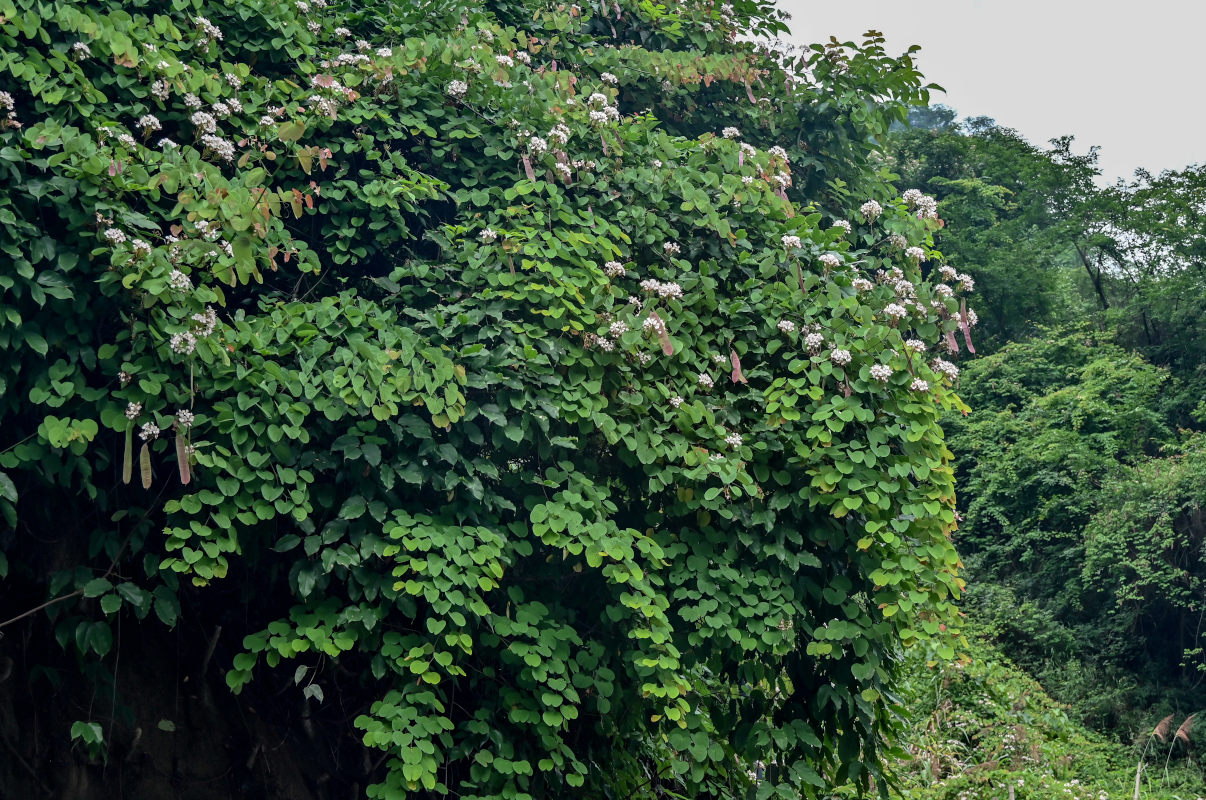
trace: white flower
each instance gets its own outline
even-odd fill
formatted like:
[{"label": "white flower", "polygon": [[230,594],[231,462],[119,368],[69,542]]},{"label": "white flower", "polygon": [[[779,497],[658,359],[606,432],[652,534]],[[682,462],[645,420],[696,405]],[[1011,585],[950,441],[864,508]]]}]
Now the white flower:
[{"label": "white flower", "polygon": [[175,149],[179,145],[172,140],[168,138],[162,138],[156,143],[160,148],[166,150]]},{"label": "white flower", "polygon": [[176,423],[179,427],[187,429],[191,427],[195,420],[195,415],[190,410],[181,409],[176,412]]},{"label": "white flower", "polygon": [[526,65],[530,65],[531,61],[531,57],[529,53],[521,50],[516,52],[514,55],[515,60]]},{"label": "white flower", "polygon": [[925,259],[925,252],[922,248],[914,246],[915,247],[909,247],[905,252],[905,256],[915,262],[921,261]]},{"label": "white flower", "polygon": [[119,142],[120,143],[127,148],[132,149],[137,147],[137,142],[129,133],[122,133],[116,137]]},{"label": "white flower", "polygon": [[916,216],[920,219],[936,219],[938,203],[934,198],[927,196],[923,196],[917,203],[917,207]]},{"label": "white flower", "polygon": [[183,355],[187,355],[193,352],[196,346],[196,338],[192,333],[186,332],[179,332],[172,335],[169,342],[169,346],[172,351]]},{"label": "white flower", "polygon": [[605,112],[597,110],[591,110],[588,115],[590,123],[594,125],[598,125],[606,123],[608,120],[608,116]]},{"label": "white flower", "polygon": [[870,373],[872,378],[882,383],[886,383],[891,378],[893,371],[891,367],[885,364],[875,364],[870,367]]},{"label": "white flower", "polygon": [[850,362],[852,358],[851,354],[848,350],[840,349],[834,349],[830,354],[830,360],[835,364],[839,366],[844,366]]},{"label": "white flower", "polygon": [[905,249],[908,245],[908,240],[902,234],[892,234],[889,238],[889,242],[891,246],[897,249]]},{"label": "white flower", "polygon": [[464,81],[458,80],[453,80],[447,84],[445,91],[451,97],[455,99],[461,99],[467,94],[468,86]]},{"label": "white flower", "polygon": [[671,242],[665,242],[663,245],[663,250],[666,255],[677,255],[681,252],[681,248],[677,243]]},{"label": "white flower", "polygon": [[161,130],[162,126],[160,121],[155,115],[147,114],[139,118],[137,125],[145,131],[156,131]]},{"label": "white flower", "polygon": [[966,321],[969,326],[975,326],[978,320],[978,317],[974,311],[969,308],[966,313]]},{"label": "white flower", "polygon": [[211,114],[203,111],[198,111],[190,116],[190,121],[203,133],[215,133],[217,126],[216,118]]},{"label": "white flower", "polygon": [[142,425],[139,435],[143,441],[149,441],[157,438],[160,432],[160,430],[154,422],[149,422]]},{"label": "white flower", "polygon": [[392,49],[387,47],[381,47],[376,50],[375,53],[378,57],[383,58],[388,58],[392,57],[393,53]]},{"label": "white flower", "polygon": [[191,109],[197,110],[202,106],[202,102],[198,96],[192,93],[186,93],[183,99],[184,104]]},{"label": "white flower", "polygon": [[731,126],[724,127],[721,134],[723,138],[730,139],[739,138],[741,134],[738,128]]},{"label": "white flower", "polygon": [[603,83],[615,86],[618,82],[618,78],[613,74],[609,72],[605,72],[600,75],[600,79]]},{"label": "white flower", "polygon": [[194,20],[196,27],[205,34],[207,40],[220,40],[224,37],[222,31],[212,24],[207,18],[198,16]]},{"label": "white flower", "polygon": [[841,229],[847,234],[851,233],[852,226],[850,222],[846,220],[838,220],[833,223],[832,227]]},{"label": "white flower", "polygon": [[658,295],[663,298],[680,299],[684,296],[681,286],[676,282],[667,282],[659,284],[657,291]]},{"label": "white flower", "polygon": [[748,176],[742,176],[741,181],[744,186],[748,186],[753,184],[754,180],[755,180],[753,176],[746,175]]},{"label": "white flower", "polygon": [[876,200],[869,200],[860,206],[860,211],[867,222],[872,223],[881,215],[883,210],[881,205]]},{"label": "white flower", "polygon": [[614,343],[610,339],[604,338],[600,338],[597,342],[599,348],[605,352],[612,352],[614,349]]},{"label": "white flower", "polygon": [[142,403],[129,402],[125,411],[125,416],[130,420],[136,419],[142,412]]},{"label": "white flower", "polygon": [[587,100],[587,105],[593,106],[598,105],[601,107],[607,107],[609,104],[608,98],[603,93],[595,92],[590,95]]},{"label": "white flower", "polygon": [[626,274],[626,270],[620,262],[616,261],[607,261],[604,266],[604,271],[607,276],[613,278],[622,277]]},{"label": "white flower", "polygon": [[910,383],[910,389],[914,391],[924,392],[929,390],[929,383],[923,379],[917,378]]},{"label": "white flower", "polygon": [[813,332],[806,335],[805,340],[805,346],[809,351],[814,352],[820,350],[824,343],[824,337],[819,333]]},{"label": "white flower", "polygon": [[[118,372],[118,378],[121,386],[124,387],[131,381],[133,376],[129,373],[123,370]],[[139,411],[142,405],[138,405]],[[128,413],[129,406],[126,412]]]},{"label": "white flower", "polygon": [[558,123],[548,132],[548,139],[553,142],[559,145],[565,145],[568,141],[571,135],[570,129],[563,123]]},{"label": "white flower", "polygon": [[627,323],[621,320],[622,321],[615,321],[610,325],[609,330],[610,335],[617,338],[628,332],[629,329]]},{"label": "white flower", "polygon": [[789,333],[795,331],[796,328],[795,323],[790,320],[780,320],[777,324],[778,329],[784,333]]},{"label": "white flower", "polygon": [[930,367],[936,372],[941,374],[953,382],[959,377],[959,367],[950,362],[940,358],[936,358],[930,362]]},{"label": "white flower", "polygon": [[344,27],[337,27],[333,30],[335,35],[341,38],[347,38],[351,36],[351,32],[348,28]]},{"label": "white flower", "polygon": [[972,277],[964,273],[959,273],[956,278],[960,289],[966,292],[974,291],[975,282]]},{"label": "white flower", "polygon": [[195,330],[198,336],[210,336],[214,331],[217,324],[217,316],[212,307],[207,307],[206,311],[202,313],[193,314],[191,318],[198,326]]},{"label": "white flower", "polygon": [[499,234],[491,228],[484,228],[478,235],[479,240],[484,243],[491,243],[497,240]]},{"label": "white flower", "polygon": [[544,153],[548,150],[548,142],[541,137],[533,136],[528,139],[527,145],[530,153],[535,156],[538,156]]},{"label": "white flower", "polygon": [[832,269],[839,267],[842,262],[839,255],[832,253],[826,253],[819,256],[818,260],[826,267]]},{"label": "white flower", "polygon": [[677,395],[670,398],[668,402],[672,407],[676,409],[680,407],[684,401],[682,397]]},{"label": "white flower", "polygon": [[787,249],[801,248],[802,244],[800,237],[793,235],[785,235],[781,237],[781,244]]},{"label": "white flower", "polygon": [[736,433],[731,433],[725,437],[725,442],[732,447],[736,448],[742,446],[742,437]]},{"label": "white flower", "polygon": [[109,228],[103,232],[104,238],[113,244],[119,244],[123,243],[128,239],[125,233],[119,229],[113,228]]},{"label": "white flower", "polygon": [[171,87],[168,81],[162,79],[158,79],[153,82],[151,89],[151,93],[156,97],[162,100],[166,99],[170,93]]},{"label": "white flower", "polygon": [[238,89],[242,84],[242,79],[234,73],[228,72],[224,74],[224,81],[231,87]]},{"label": "white flower", "polygon": [[944,280],[956,280],[958,276],[957,271],[952,267],[948,265],[943,265],[939,267],[939,272]]},{"label": "white flower", "polygon": [[739,142],[739,150],[746,156],[753,157],[757,155],[757,150],[754,146],[744,142]]},{"label": "white flower", "polygon": [[169,279],[169,285],[173,290],[181,292],[186,292],[192,289],[192,285],[189,276],[177,269],[173,269],[170,274]]},{"label": "white flower", "polygon": [[235,147],[233,143],[218,136],[207,134],[201,137],[202,142],[212,153],[223,161],[230,162],[234,160],[235,152]]},{"label": "white flower", "polygon": [[660,317],[651,315],[643,321],[642,328],[647,331],[651,331],[656,334],[660,334],[666,331],[665,322]]},{"label": "white flower", "polygon": [[906,340],[904,344],[906,348],[912,351],[921,353],[927,350],[925,343],[917,339]]},{"label": "white flower", "polygon": [[509,68],[514,66],[514,60],[508,55],[500,54],[495,57],[496,63],[501,66]]},{"label": "white flower", "polygon": [[698,385],[705,389],[711,389],[714,385],[714,381],[708,373],[700,372],[697,378]]},{"label": "white flower", "polygon": [[78,60],[91,56],[91,52],[90,48],[86,43],[80,42],[75,42],[71,48],[73,56]]},{"label": "white flower", "polygon": [[852,287],[859,292],[869,291],[874,288],[874,284],[870,281],[864,278],[857,278],[852,281]]},{"label": "white flower", "polygon": [[914,208],[919,200],[924,196],[922,192],[914,187],[905,191],[902,195],[902,199],[910,209]]},{"label": "white flower", "polygon": [[131,250],[135,256],[148,256],[152,251],[152,246],[144,240],[136,239],[131,242]]},{"label": "white flower", "polygon": [[786,150],[782,147],[777,145],[771,147],[767,152],[772,157],[780,160],[787,161],[788,157]]},{"label": "white flower", "polygon": [[884,309],[884,314],[896,320],[904,318],[908,313],[906,309],[901,305],[896,303],[890,303]]}]

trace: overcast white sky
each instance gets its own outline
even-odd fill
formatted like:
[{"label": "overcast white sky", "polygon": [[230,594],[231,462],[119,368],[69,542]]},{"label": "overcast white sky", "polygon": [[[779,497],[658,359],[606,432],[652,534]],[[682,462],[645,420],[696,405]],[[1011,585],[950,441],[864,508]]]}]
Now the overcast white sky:
[{"label": "overcast white sky", "polygon": [[1146,0],[1128,3],[1072,0],[779,0],[779,6],[791,14],[792,42],[809,43],[835,35],[842,41],[861,41],[863,32],[873,27],[886,35],[888,52],[896,56],[913,43],[923,46],[917,62],[927,81],[944,86],[946,94],[937,93],[932,101],[954,106],[962,117],[984,115],[1017,130],[1038,146],[1059,135],[1074,134],[1077,153],[1099,144],[1104,178],[1129,177],[1138,166],[1155,172],[1206,162],[1206,108],[1200,90],[1206,52],[1201,38],[1206,27],[1206,4],[1200,0]]}]

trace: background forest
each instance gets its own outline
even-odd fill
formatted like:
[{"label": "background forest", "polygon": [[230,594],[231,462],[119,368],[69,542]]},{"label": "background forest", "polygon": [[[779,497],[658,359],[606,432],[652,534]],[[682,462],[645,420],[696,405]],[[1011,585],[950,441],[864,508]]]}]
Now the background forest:
[{"label": "background forest", "polygon": [[935,105],[909,51],[893,57],[880,36],[789,51],[766,44],[788,29],[772,2],[291,2],[0,2],[0,646],[0,795],[5,797],[658,798],[1196,798],[1206,794],[1193,713],[1206,705],[1206,520],[1204,192],[1201,167],[1101,187],[1095,161],[1064,140],[1040,148],[1007,129]]}]

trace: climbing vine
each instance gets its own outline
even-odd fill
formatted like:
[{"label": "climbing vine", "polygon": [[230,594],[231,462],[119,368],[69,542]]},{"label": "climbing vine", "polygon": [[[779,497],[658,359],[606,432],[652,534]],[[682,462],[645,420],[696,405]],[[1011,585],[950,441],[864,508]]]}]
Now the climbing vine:
[{"label": "climbing vine", "polygon": [[[899,645],[930,638],[948,658],[958,630],[952,470],[937,419],[959,402],[954,361],[976,320],[959,296],[973,285],[929,247],[940,221],[935,201],[914,190],[899,197],[873,163],[874,138],[927,93],[908,56],[888,58],[876,36],[857,47],[832,42],[795,55],[740,40],[738,32],[772,35],[786,28],[768,3],[381,3],[1,2],[0,247],[11,265],[0,277],[0,408],[7,440],[0,443],[0,574],[48,602],[31,615],[6,591],[3,625],[52,626],[61,645],[102,666],[114,655],[113,624],[178,625],[225,581],[255,586],[238,652],[221,665],[233,693],[285,673],[308,704],[337,709],[366,747],[381,751],[368,796],[446,795],[527,798],[571,788],[593,797],[813,796],[837,782],[886,788],[881,761]],[[59,557],[45,559],[31,537],[63,533]]]}]

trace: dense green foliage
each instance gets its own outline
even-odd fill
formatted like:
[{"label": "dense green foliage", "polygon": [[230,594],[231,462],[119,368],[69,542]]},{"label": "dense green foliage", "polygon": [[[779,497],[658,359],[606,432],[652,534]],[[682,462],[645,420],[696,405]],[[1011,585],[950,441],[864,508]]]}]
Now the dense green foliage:
[{"label": "dense green foliage", "polygon": [[1044,150],[985,119],[956,123],[952,112],[937,110],[912,115],[925,126],[896,132],[887,151],[902,175],[939,195],[948,224],[935,238],[946,257],[976,275],[989,354],[965,366],[959,390],[973,411],[944,420],[956,459],[963,519],[957,544],[969,567],[968,614],[1004,652],[1035,676],[1082,720],[1124,742],[1143,741],[1156,720],[1174,711],[1184,715],[1205,706],[1201,580],[1206,566],[1200,507],[1206,487],[1202,450],[1200,300],[1204,295],[1198,255],[1204,172],[1196,167],[1098,189],[1094,153],[1076,157],[1067,138]]},{"label": "dense green foliage", "polygon": [[[798,61],[737,39],[784,30],[765,2],[565,6],[540,2],[456,3],[2,2],[0,62],[12,111],[0,134],[0,247],[5,254],[0,374],[3,641],[30,716],[75,659],[87,678],[70,732],[82,757],[131,759],[142,741],[174,735],[175,722],[142,713],[120,679],[121,650],[177,625],[176,648],[204,699],[210,659],[240,697],[237,716],[307,731],[314,748],[305,769],[370,796],[548,797],[816,796],[832,784],[884,790],[882,741],[896,723],[887,705],[901,646],[928,638],[943,657],[953,656],[959,590],[952,469],[938,417],[963,405],[950,389],[954,366],[921,353],[970,345],[968,316],[945,274],[921,265],[939,222],[923,197],[902,200],[870,160],[877,139],[927,94],[909,57],[888,58],[879,41],[814,48]],[[62,723],[22,744],[21,764],[47,764],[41,736],[67,736]],[[250,772],[264,739],[251,752],[228,771]]]}]

